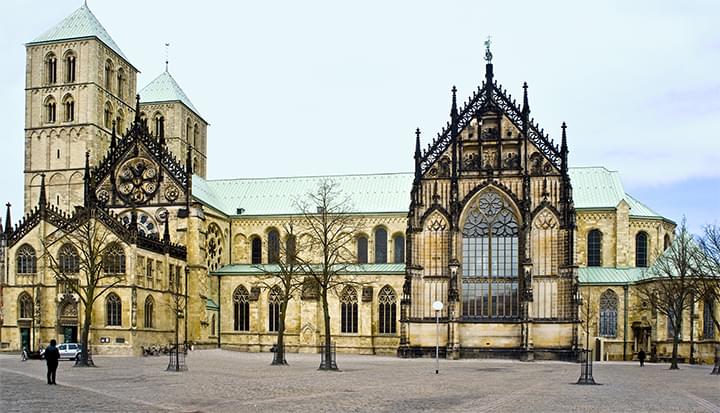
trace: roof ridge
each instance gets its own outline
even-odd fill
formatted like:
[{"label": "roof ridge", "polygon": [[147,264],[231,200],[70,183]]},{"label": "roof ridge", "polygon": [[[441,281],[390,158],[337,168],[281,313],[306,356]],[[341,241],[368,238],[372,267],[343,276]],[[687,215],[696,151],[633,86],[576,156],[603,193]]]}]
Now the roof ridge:
[{"label": "roof ridge", "polygon": [[177,101],[182,103],[198,116],[202,118],[199,112],[183,89],[166,68],[164,71],[157,76],[140,90],[141,103],[151,103]]},{"label": "roof ridge", "polygon": [[303,179],[312,178],[335,177],[371,176],[379,176],[402,175],[413,175],[413,172],[390,172],[386,173],[361,173],[337,174],[315,175],[286,176],[262,177],[238,178],[216,179],[204,179],[205,182],[217,182],[240,181],[266,180],[287,179]]}]

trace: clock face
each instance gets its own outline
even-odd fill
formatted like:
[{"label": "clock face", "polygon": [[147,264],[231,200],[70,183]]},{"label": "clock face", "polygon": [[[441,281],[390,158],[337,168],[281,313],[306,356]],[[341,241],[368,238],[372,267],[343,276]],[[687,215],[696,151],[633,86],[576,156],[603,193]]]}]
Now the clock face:
[{"label": "clock face", "polygon": [[116,177],[117,189],[120,196],[126,203],[135,205],[144,204],[150,200],[157,191],[159,187],[159,175],[158,170],[155,164],[149,160],[144,158],[135,158],[126,162],[120,167]]}]

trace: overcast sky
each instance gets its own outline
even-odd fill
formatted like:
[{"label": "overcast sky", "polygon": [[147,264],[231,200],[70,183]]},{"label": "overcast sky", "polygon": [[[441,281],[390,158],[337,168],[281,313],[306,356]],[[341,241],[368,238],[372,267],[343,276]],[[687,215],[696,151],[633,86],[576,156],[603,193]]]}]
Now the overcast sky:
[{"label": "overcast sky", "polygon": [[[491,34],[496,78],[513,96],[522,96],[522,81],[528,81],[532,116],[559,142],[560,124],[567,121],[571,166],[603,166],[620,172],[627,191],[660,213],[678,222],[684,213],[694,233],[704,224],[720,220],[720,32],[717,25],[720,1],[542,1],[273,1],[89,0],[89,6],[134,66],[139,67],[138,90],[164,70],[165,42],[170,43],[170,71],[208,123],[209,178],[251,177],[411,171],[415,128],[421,127],[424,147],[449,118],[450,88],[456,84],[462,101],[484,80],[483,41]],[[0,119],[1,123],[0,198],[16,205],[16,218],[22,202],[25,44],[83,5],[81,0],[1,0],[0,5]]]}]

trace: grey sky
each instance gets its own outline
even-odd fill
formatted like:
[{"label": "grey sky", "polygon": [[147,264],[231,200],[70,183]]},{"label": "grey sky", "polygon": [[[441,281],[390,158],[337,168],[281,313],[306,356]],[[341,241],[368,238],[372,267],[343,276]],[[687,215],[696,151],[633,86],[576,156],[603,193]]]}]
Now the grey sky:
[{"label": "grey sky", "polygon": [[[139,89],[164,70],[164,43],[170,42],[170,71],[209,123],[209,178],[407,171],[412,169],[413,129],[421,127],[424,147],[448,120],[451,87],[456,84],[462,101],[484,80],[483,42],[487,35],[492,35],[496,79],[514,96],[521,96],[522,81],[528,81],[532,116],[557,140],[562,120],[568,123],[571,166],[601,165],[620,171],[628,192],[652,193],[675,187],[648,206],[677,220],[692,204],[694,216],[687,216],[692,228],[720,219],[720,31],[717,27],[720,5],[717,1],[500,1],[364,1],[360,2],[316,1],[89,1],[91,9],[131,61],[140,70]],[[3,0],[0,4],[0,48],[0,111],[3,125],[0,198],[21,204],[24,112],[24,45],[82,5],[81,0]],[[697,202],[705,203],[698,213]]]}]

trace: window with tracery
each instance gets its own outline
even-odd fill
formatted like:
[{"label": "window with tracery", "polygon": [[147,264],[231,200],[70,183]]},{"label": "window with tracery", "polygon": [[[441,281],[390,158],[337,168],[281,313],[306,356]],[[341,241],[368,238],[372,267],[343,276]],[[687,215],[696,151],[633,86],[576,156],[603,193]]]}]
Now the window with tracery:
[{"label": "window with tracery", "polygon": [[391,287],[386,285],[380,291],[378,297],[379,308],[378,312],[379,318],[378,320],[379,334],[395,334],[396,332],[397,306],[396,301],[396,295],[394,291]]},{"label": "window with tracery", "polygon": [[402,235],[396,235],[393,240],[394,250],[394,263],[405,263],[405,237]]},{"label": "window with tracery", "polygon": [[126,270],[126,259],[123,248],[118,244],[111,244],[107,249],[104,255],[103,259],[104,269],[106,273],[111,274],[124,274]]},{"label": "window with tracery", "polygon": [[354,288],[348,286],[343,289],[340,299],[341,303],[341,333],[358,333],[358,302],[357,293]]},{"label": "window with tracery", "polygon": [[643,232],[639,232],[636,236],[635,257],[635,263],[636,267],[647,267],[648,238],[647,233]]},{"label": "window with tracery", "polygon": [[114,293],[110,293],[106,299],[106,326],[122,326],[122,304],[120,298]]},{"label": "window with tracery", "polygon": [[251,264],[261,264],[262,260],[262,243],[261,238],[257,236],[251,239]]},{"label": "window with tracery", "polygon": [[602,232],[597,229],[593,229],[588,233],[587,242],[587,267],[597,267],[601,266],[602,246]]},{"label": "window with tracery", "polygon": [[463,249],[462,284],[463,316],[470,318],[513,318],[518,316],[518,278],[519,274],[518,235],[519,227],[516,217],[505,200],[498,194],[493,191],[488,191],[480,196],[470,209],[463,227]]},{"label": "window with tracery", "polygon": [[29,319],[33,318],[33,303],[32,299],[28,293],[22,292],[18,298],[18,318],[23,319]]},{"label": "window with tracery", "polygon": [[221,267],[223,263],[223,247],[224,245],[222,233],[220,228],[217,224],[213,223],[208,226],[208,229],[206,235],[206,244],[207,266],[210,271],[214,271]]},{"label": "window with tracery", "polygon": [[617,333],[618,295],[613,291],[608,289],[601,294],[599,302],[600,315],[599,322],[599,335],[605,337],[615,337]]},{"label": "window with tracery", "polygon": [[280,251],[280,242],[279,231],[273,229],[268,232],[268,246],[267,244],[268,252],[268,264],[275,264],[279,263]]},{"label": "window with tracery", "polygon": [[273,287],[270,291],[268,297],[268,309],[269,325],[268,332],[277,332],[279,329],[281,307],[282,297],[282,291],[277,287]]},{"label": "window with tracery", "polygon": [[18,248],[16,255],[16,270],[17,274],[35,274],[37,271],[37,259],[35,249],[29,245],[25,244]]},{"label": "window with tracery", "polygon": [[387,263],[387,231],[383,228],[377,228],[375,231],[375,263]]},{"label": "window with tracery", "polygon": [[154,300],[152,296],[148,296],[145,301],[144,308],[144,322],[145,328],[154,328]]},{"label": "window with tracery", "polygon": [[356,238],[357,246],[357,262],[360,264],[368,264],[368,241],[367,237],[363,236],[359,236]]},{"label": "window with tracery", "polygon": [[715,303],[712,297],[706,297],[704,301],[703,312],[703,338],[708,339],[715,339],[715,325],[713,319],[713,314],[715,310]]},{"label": "window with tracery", "polygon": [[248,291],[244,286],[240,285],[235,290],[233,294],[234,324],[234,331],[250,331],[250,310],[249,306],[250,298]]},{"label": "window with tracery", "polygon": [[75,274],[79,273],[80,267],[80,258],[77,249],[73,245],[68,243],[62,246],[59,251],[58,261],[60,272],[66,274]]}]

